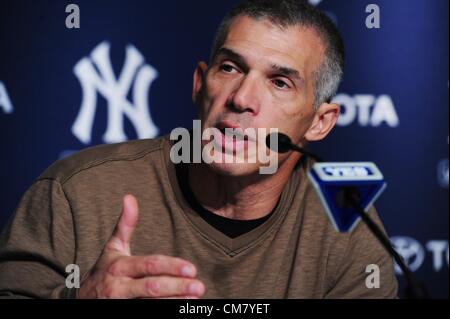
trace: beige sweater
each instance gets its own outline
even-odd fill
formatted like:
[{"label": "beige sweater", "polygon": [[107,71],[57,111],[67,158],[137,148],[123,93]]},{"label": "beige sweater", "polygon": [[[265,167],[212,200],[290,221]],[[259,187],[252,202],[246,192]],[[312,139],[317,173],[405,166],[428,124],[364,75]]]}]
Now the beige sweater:
[{"label": "beige sweater", "polygon": [[[132,194],[137,197],[140,207],[139,224],[131,243],[132,253],[136,255],[162,254],[184,258],[198,266],[198,278],[206,284],[205,298],[395,298],[397,293],[397,282],[393,272],[392,260],[362,222],[350,233],[340,234],[333,229],[312,186],[306,176],[304,166],[295,169],[282,194],[278,207],[266,222],[249,232],[234,239],[229,238],[204,221],[188,205],[179,188],[174,167],[169,158],[170,140],[166,137],[152,140],[139,140],[113,145],[104,145],[88,149],[55,163],[39,177],[24,195],[14,215],[0,237],[0,295],[15,297],[38,297],[51,298],[72,297],[76,290],[65,288],[65,269],[68,264],[78,264],[82,277],[93,266],[111,235],[120,215],[123,195]],[[366,288],[366,267],[371,264],[380,266],[380,288]],[[381,224],[373,208],[370,215]]]}]

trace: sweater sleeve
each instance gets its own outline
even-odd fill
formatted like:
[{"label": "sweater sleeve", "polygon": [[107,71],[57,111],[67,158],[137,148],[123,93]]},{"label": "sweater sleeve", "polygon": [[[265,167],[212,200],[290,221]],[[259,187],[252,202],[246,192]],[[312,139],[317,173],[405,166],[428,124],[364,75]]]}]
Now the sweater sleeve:
[{"label": "sweater sleeve", "polygon": [[0,297],[13,298],[56,298],[73,297],[75,289],[66,289],[66,267],[75,261],[75,244],[74,225],[71,210],[61,185],[58,181],[51,179],[40,179],[29,188],[22,198],[14,214],[0,236]]}]

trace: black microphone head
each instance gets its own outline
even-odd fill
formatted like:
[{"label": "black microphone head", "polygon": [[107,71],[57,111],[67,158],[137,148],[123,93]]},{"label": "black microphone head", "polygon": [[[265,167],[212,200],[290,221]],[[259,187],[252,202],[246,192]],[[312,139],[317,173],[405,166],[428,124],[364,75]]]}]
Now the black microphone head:
[{"label": "black microphone head", "polygon": [[[266,146],[273,151],[280,153],[286,153],[292,150],[292,146],[291,148],[292,143],[289,137],[286,134],[274,132],[267,135],[266,140]],[[272,145],[271,140],[276,141],[277,139],[278,143],[277,142],[278,146],[277,148],[276,145]]]}]

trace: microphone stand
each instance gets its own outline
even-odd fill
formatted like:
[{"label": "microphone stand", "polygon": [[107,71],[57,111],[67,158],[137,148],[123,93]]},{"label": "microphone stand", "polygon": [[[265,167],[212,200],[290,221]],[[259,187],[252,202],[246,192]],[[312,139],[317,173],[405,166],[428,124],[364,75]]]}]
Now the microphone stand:
[{"label": "microphone stand", "polygon": [[405,263],[403,259],[393,247],[390,241],[380,228],[370,217],[359,204],[360,200],[360,195],[358,190],[354,187],[347,186],[343,188],[337,196],[338,205],[342,208],[353,208],[372,233],[394,259],[400,268],[405,277],[406,281],[405,295],[409,299],[428,299],[428,295],[427,290],[424,284],[416,281],[412,273]]},{"label": "microphone stand", "polygon": [[[403,261],[403,259],[393,247],[389,239],[378,226],[362,208],[359,203],[360,201],[360,195],[358,190],[354,187],[346,186],[338,194],[336,199],[338,204],[341,208],[353,208],[358,214],[369,229],[376,238],[393,258],[401,269],[406,279],[406,284],[405,294],[408,299],[428,299],[428,294],[425,285],[416,281],[412,273]],[[319,162],[323,162],[321,158],[315,154],[301,147],[292,143],[289,137],[281,133],[276,133],[278,140],[278,149],[274,150],[280,153],[284,153],[290,151],[295,151],[312,158]],[[267,136],[266,143],[268,148],[271,149],[270,134]]]}]

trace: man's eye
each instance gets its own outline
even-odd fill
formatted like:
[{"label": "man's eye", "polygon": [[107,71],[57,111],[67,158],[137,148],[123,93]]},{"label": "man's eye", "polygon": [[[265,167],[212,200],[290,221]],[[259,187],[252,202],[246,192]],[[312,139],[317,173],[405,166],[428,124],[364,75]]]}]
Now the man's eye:
[{"label": "man's eye", "polygon": [[279,79],[275,79],[274,81],[273,79],[273,82],[277,88],[284,89],[288,89],[291,87],[284,81]]},{"label": "man's eye", "polygon": [[236,71],[234,67],[228,64],[223,64],[220,66],[220,70],[225,72],[228,73],[233,73],[231,72]]}]

